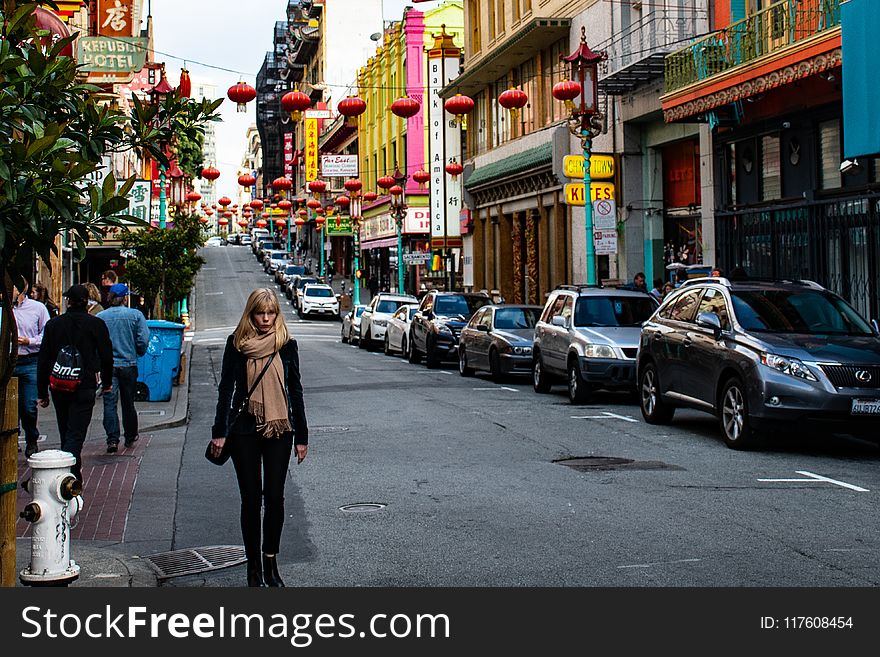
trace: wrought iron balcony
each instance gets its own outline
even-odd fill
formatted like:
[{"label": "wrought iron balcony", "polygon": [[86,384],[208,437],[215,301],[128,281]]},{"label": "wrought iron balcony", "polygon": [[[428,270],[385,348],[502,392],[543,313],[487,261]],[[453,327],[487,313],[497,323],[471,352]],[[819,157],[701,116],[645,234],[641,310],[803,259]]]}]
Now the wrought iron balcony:
[{"label": "wrought iron balcony", "polygon": [[742,66],[752,64],[761,59],[792,47],[819,34],[840,30],[840,0],[781,0],[723,29],[695,41],[686,47],[665,57],[665,81],[667,94]]},{"label": "wrought iron balcony", "polygon": [[628,93],[639,86],[664,76],[664,60],[666,55],[676,50],[684,42],[706,32],[709,27],[705,3],[695,2],[692,7],[664,8],[641,16],[621,32],[605,42],[596,46],[594,50],[607,52],[608,58],[599,77],[599,87],[604,92],[613,95]]}]

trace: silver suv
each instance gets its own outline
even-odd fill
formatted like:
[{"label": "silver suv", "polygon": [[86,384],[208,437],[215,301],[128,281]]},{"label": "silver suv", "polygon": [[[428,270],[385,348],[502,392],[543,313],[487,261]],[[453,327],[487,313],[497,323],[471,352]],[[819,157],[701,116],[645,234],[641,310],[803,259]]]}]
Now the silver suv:
[{"label": "silver suv", "polygon": [[600,388],[636,390],[636,360],[642,323],[649,319],[657,307],[656,301],[648,294],[636,291],[595,286],[565,286],[559,287],[551,293],[536,326],[533,348],[533,383],[536,393],[547,393],[556,378],[566,377],[569,400],[574,404],[586,403],[593,391]]}]

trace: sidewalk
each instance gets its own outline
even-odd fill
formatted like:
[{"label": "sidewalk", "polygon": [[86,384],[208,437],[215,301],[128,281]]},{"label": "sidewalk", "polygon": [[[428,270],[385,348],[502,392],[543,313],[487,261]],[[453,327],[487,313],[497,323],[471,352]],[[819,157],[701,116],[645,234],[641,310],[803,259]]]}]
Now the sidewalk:
[{"label": "sidewalk", "polygon": [[[126,537],[127,519],[132,503],[134,490],[146,451],[157,432],[186,424],[188,416],[191,341],[185,341],[184,346],[187,374],[184,384],[172,387],[171,399],[166,402],[136,402],[139,418],[139,440],[129,449],[120,443],[118,453],[106,454],[106,435],[103,429],[103,400],[96,400],[89,429],[83,449],[84,509],[75,520],[71,531],[72,558],[83,567],[83,575],[73,586],[156,586],[156,579],[150,567],[120,547]],[[54,407],[51,403],[47,409],[39,409],[40,450],[60,448]],[[17,545],[17,571],[29,564],[31,545],[31,524],[19,518],[16,525]],[[22,451],[18,456],[18,477],[21,482],[31,477],[23,452],[24,443],[20,440]],[[20,488],[17,495],[17,513],[31,500],[30,494]]]}]

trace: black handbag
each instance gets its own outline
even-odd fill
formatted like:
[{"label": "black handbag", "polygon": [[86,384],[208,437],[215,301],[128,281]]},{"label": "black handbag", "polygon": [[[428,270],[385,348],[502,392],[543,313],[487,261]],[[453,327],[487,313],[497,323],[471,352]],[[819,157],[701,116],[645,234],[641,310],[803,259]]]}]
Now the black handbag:
[{"label": "black handbag", "polygon": [[[235,424],[247,408],[250,398],[274,359],[277,352],[275,352],[269,359],[235,413],[234,417],[227,426],[231,429]],[[212,463],[219,466],[224,465],[229,459],[231,455],[230,446],[231,435],[227,435],[222,449],[218,456],[214,456],[212,452],[212,440],[209,440],[205,453],[205,458]]]}]

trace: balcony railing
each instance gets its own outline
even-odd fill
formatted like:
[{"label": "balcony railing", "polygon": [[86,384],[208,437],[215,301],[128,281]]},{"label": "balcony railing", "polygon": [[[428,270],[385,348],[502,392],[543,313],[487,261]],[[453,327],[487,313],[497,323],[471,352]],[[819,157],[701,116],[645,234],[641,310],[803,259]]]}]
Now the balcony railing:
[{"label": "balcony railing", "polygon": [[678,48],[684,42],[706,32],[708,25],[705,3],[698,2],[691,8],[664,8],[641,16],[618,34],[595,47],[596,51],[607,51],[608,57],[604,70],[600,72],[599,84],[607,93],[624,93],[641,84],[664,74],[663,57]]},{"label": "balcony railing", "polygon": [[665,60],[665,72],[666,92],[671,92],[757,60],[790,47],[823,32],[827,32],[840,26],[840,0],[781,0],[723,29],[696,41],[684,48],[667,56]]}]

